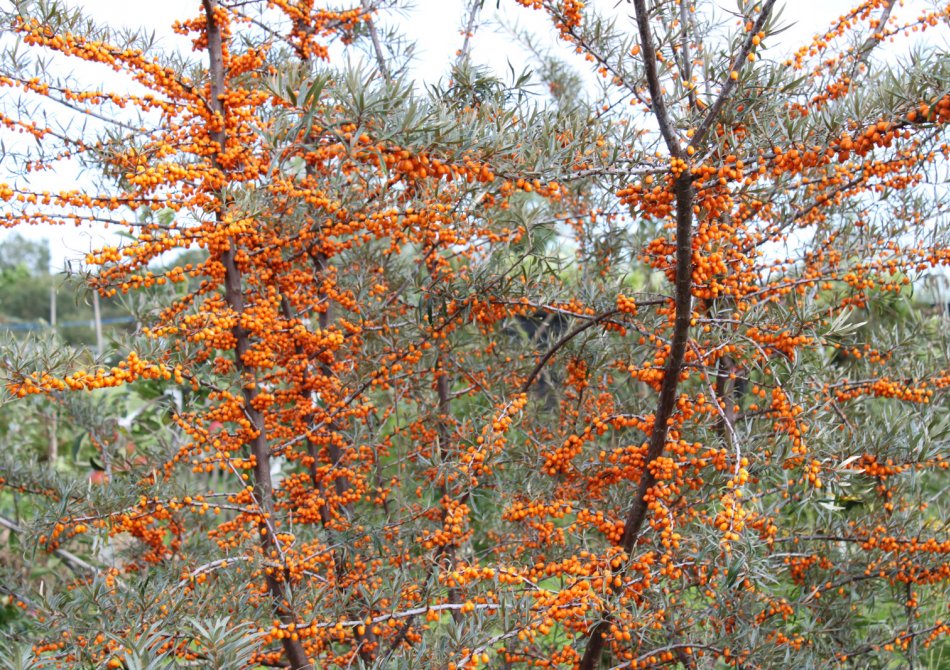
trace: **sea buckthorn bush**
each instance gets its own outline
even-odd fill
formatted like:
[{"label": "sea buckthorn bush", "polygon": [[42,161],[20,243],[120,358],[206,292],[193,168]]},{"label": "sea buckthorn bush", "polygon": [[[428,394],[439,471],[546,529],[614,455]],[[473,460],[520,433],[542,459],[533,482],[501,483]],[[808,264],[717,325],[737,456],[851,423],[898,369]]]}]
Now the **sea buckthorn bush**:
[{"label": "sea buckthorn bush", "polygon": [[[0,459],[0,630],[3,662],[9,668],[622,668],[937,667],[945,648],[950,542],[946,527],[950,373],[946,305],[929,305],[920,291],[950,266],[946,212],[950,62],[945,51],[949,9],[939,4],[869,0],[854,6],[804,45],[788,45],[776,0],[742,1],[725,13],[711,3],[632,0],[619,15],[604,2],[504,0],[512,13],[542,12],[550,21],[551,51],[530,40],[534,72],[503,79],[476,61],[486,8],[470,1],[463,12],[457,57],[439,83],[415,84],[410,52],[392,28],[396,3],[362,1],[340,6],[303,0],[207,0],[172,26],[193,50],[164,48],[147,34],[99,24],[57,1],[16,0],[2,15],[3,227],[87,224],[121,230],[121,241],[89,252],[83,270],[90,289],[125,302],[139,325],[98,357],[50,338],[9,342],[0,358],[4,451]],[[43,440],[68,445],[41,458]],[[78,164],[81,181],[59,178]],[[52,410],[59,423],[39,430]]]}]

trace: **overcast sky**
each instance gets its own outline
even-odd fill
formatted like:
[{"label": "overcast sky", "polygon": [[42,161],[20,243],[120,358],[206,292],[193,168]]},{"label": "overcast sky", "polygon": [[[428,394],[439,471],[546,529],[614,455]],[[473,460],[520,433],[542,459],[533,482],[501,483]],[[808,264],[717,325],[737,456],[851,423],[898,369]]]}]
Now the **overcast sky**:
[{"label": "overcast sky", "polygon": [[[396,25],[417,44],[414,76],[424,81],[435,81],[445,75],[456,51],[461,45],[462,0],[416,0],[414,9],[403,16],[382,16],[382,22]],[[554,43],[554,31],[544,13],[519,6],[512,0],[500,0],[501,9],[496,11],[496,0],[486,0],[482,16],[484,24],[473,43],[473,61],[506,71],[509,62],[519,71],[528,64],[527,55],[509,36],[491,25],[496,22],[518,25],[537,34],[542,43]],[[151,27],[168,48],[188,48],[187,42],[169,31],[174,20],[194,15],[201,8],[197,0],[166,0],[145,2],[134,0],[73,0],[99,21],[131,27]],[[855,3],[841,0],[794,0],[786,3],[782,16],[783,23],[791,26],[781,37],[782,45],[797,46],[849,9]],[[77,228],[37,226],[18,231],[31,237],[46,237],[50,242],[53,271],[59,271],[67,259],[77,260],[112,236],[106,231],[90,227]],[[82,187],[76,170],[65,167],[55,174],[44,175],[37,187],[55,190]],[[594,0],[599,8],[626,16],[630,6],[622,0]],[[586,65],[562,45],[559,52],[581,69]],[[733,3],[723,3],[726,9],[735,8]],[[11,233],[0,231],[0,245],[4,236]]]}]

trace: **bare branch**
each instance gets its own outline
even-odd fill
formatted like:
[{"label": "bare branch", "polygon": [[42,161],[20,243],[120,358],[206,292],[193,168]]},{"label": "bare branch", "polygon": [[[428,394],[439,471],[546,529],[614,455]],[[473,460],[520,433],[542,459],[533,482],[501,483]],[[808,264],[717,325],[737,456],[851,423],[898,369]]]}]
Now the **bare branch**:
[{"label": "bare branch", "polygon": [[679,158],[683,156],[682,148],[674,132],[666,105],[657,68],[657,55],[645,0],[632,0],[635,8],[637,25],[640,38],[641,49],[644,59],[648,88],[651,98],[650,104],[660,130],[668,149],[673,157]]}]

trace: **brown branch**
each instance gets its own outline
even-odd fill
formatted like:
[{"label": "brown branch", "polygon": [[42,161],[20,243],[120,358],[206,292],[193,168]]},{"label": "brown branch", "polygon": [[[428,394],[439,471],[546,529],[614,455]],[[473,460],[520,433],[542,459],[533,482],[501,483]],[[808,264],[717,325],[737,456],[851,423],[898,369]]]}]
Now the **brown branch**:
[{"label": "brown branch", "polygon": [[367,15],[366,22],[373,46],[378,68],[383,78],[388,82],[392,79],[387,66],[386,60],[374,21],[369,16],[375,9],[369,0],[361,0],[361,4]]},{"label": "brown branch", "polygon": [[[308,470],[313,486],[324,500],[318,510],[322,526],[326,529],[331,519],[326,497],[325,490],[317,471],[317,465],[319,458],[319,447],[308,433],[303,436],[306,440],[309,459]],[[292,308],[289,299],[284,295],[281,299],[281,307],[284,317],[290,322],[294,317]],[[295,354],[306,361],[306,355],[298,340],[294,340]],[[304,383],[309,385],[309,366],[306,362],[305,376]],[[313,411],[305,416],[305,424],[309,425],[313,419]],[[310,401],[309,395],[306,401]]]},{"label": "brown branch", "polygon": [[[437,376],[436,383],[438,398],[438,414],[437,418],[440,460],[444,463],[449,454],[449,445],[450,439],[448,421],[448,417],[451,411],[451,400],[448,375],[443,368],[440,356],[440,364],[437,369]],[[454,570],[457,562],[455,546],[450,543],[441,546],[438,550],[436,563],[438,567],[444,567],[449,571]],[[448,591],[448,603],[458,603],[460,599],[458,589],[451,586]],[[457,625],[461,623],[462,615],[459,610],[451,610],[451,616]],[[447,483],[443,481],[440,485],[440,490],[443,499],[449,494]],[[446,510],[443,506],[442,513],[442,521],[444,525],[447,517]]]},{"label": "brown branch", "polygon": [[[873,51],[883,40],[877,39],[873,33],[861,46],[856,53],[855,61],[852,67],[849,75],[849,79],[853,79],[856,75],[861,65],[867,63]],[[883,36],[888,21],[893,9],[896,4],[896,0],[890,0],[882,10],[878,19],[880,32]]]},{"label": "brown branch", "polygon": [[[682,172],[675,182],[676,205],[676,242],[675,315],[669,355],[665,369],[644,466],[633,501],[625,521],[621,545],[625,553],[629,556],[646,519],[648,509],[647,494],[656,483],[656,478],[650,468],[651,464],[662,455],[666,444],[670,419],[673,413],[689,333],[692,301],[692,206],[694,193],[689,172]],[[589,633],[589,641],[578,670],[593,670],[599,665],[611,619],[607,613]],[[617,573],[622,575],[627,567],[623,566]]]},{"label": "brown branch", "polygon": [[[327,259],[325,255],[319,252],[312,252],[310,256],[314,272],[315,279],[319,281],[326,271]],[[338,445],[332,439],[327,445],[327,450],[332,464],[335,468],[342,462],[344,454]],[[332,322],[331,305],[329,302],[326,309],[318,314],[318,320],[319,328],[324,331],[328,330]],[[338,495],[342,496],[351,488],[349,483],[344,477],[334,477],[334,487]],[[324,374],[327,378],[336,376],[328,364],[324,363],[320,365]],[[331,419],[328,428],[332,431],[338,429]],[[349,515],[349,508],[345,508]]]},{"label": "brown branch", "polygon": [[[265,520],[273,514],[273,495],[270,471],[270,455],[268,447],[263,413],[254,407],[254,401],[259,392],[255,383],[242,383],[244,410],[256,433],[249,446],[255,460],[253,473],[254,483],[254,497],[264,516],[260,527],[261,547],[266,556],[276,547],[274,533],[268,530]],[[227,140],[224,121],[226,111],[224,107],[225,83],[223,39],[222,30],[215,17],[218,0],[202,0],[206,18],[206,35],[208,44],[211,91],[209,106],[215,117],[216,126],[210,133],[210,137],[218,146],[220,154],[225,152]],[[232,331],[235,338],[235,364],[242,377],[247,372],[243,358],[251,346],[249,333],[240,323],[240,316],[244,310],[244,302],[242,274],[236,263],[237,243],[232,239],[221,258],[225,269],[225,299],[239,318]],[[296,622],[296,616],[286,605],[290,598],[281,582],[272,574],[265,574],[265,581],[273,602],[275,612],[280,621],[287,624]],[[293,670],[312,670],[312,666],[301,642],[288,637],[281,640],[286,656]],[[222,202],[215,213],[219,225],[225,225]],[[219,156],[214,156],[215,167],[224,172]]]},{"label": "brown branch", "polygon": [[[717,369],[713,402],[718,406],[719,400],[723,399],[723,406],[715,423],[714,429],[724,444],[731,447],[730,435],[727,431],[735,422],[735,407],[736,401],[734,383],[729,389],[729,382],[736,369],[736,365],[732,357],[727,355],[719,359]],[[730,391],[733,396],[730,398]]]},{"label": "brown branch", "polygon": [[[358,656],[368,665],[374,661],[374,652],[364,644],[369,642],[373,648],[377,644],[376,634],[367,629],[364,633],[356,635],[359,642],[357,650]],[[314,273],[315,281],[319,282],[326,271],[328,259],[324,253],[311,250],[310,258]],[[344,453],[334,440],[330,440],[327,445],[327,452],[332,465],[335,469],[343,461]],[[332,303],[328,301],[326,308],[318,316],[318,324],[321,331],[328,331],[332,320]],[[333,476],[333,486],[338,496],[342,497],[350,488],[350,482],[343,476]],[[342,577],[350,569],[345,561],[345,554],[337,559],[338,577]],[[330,517],[329,505],[325,502],[321,507],[321,517],[326,528]],[[324,377],[336,377],[330,365],[324,362],[320,365]],[[352,503],[348,502],[343,505],[343,511],[347,518],[352,518],[354,514]],[[331,431],[338,431],[337,425],[331,417],[327,427]],[[314,448],[310,455],[315,459],[318,453]],[[318,487],[322,496],[324,488],[321,483]]]},{"label": "brown branch", "polygon": [[682,63],[682,78],[687,88],[687,95],[690,107],[694,111],[698,109],[697,99],[695,89],[692,82],[692,68],[690,48],[689,44],[690,34],[689,27],[692,21],[687,0],[680,0],[680,19],[682,34],[681,53]]},{"label": "brown branch", "polygon": [[[650,468],[651,464],[662,455],[665,448],[670,419],[673,412],[689,334],[692,303],[692,233],[694,192],[690,172],[686,170],[678,175],[674,184],[676,205],[675,262],[675,310],[671,342],[643,469],[633,501],[625,521],[621,545],[625,553],[629,556],[646,519],[648,510],[647,494],[656,483],[656,478]],[[682,157],[682,150],[672,130],[656,66],[656,57],[645,0],[633,0],[645,62],[652,109],[672,157]],[[608,612],[590,631],[586,648],[578,670],[593,670],[600,664],[611,620]],[[618,572],[622,575],[626,568],[625,564]]]},{"label": "brown branch", "polygon": [[482,7],[483,0],[470,0],[469,13],[464,29],[463,42],[462,46],[458,53],[457,65],[469,60],[471,48],[471,39],[473,35],[478,15]]},{"label": "brown branch", "polygon": [[645,66],[648,88],[651,97],[650,104],[659,127],[660,132],[672,156],[680,159],[683,154],[680,144],[674,133],[667,108],[657,67],[657,56],[649,21],[649,14],[646,8],[645,0],[632,0],[635,8],[637,26],[640,37],[640,43]]}]

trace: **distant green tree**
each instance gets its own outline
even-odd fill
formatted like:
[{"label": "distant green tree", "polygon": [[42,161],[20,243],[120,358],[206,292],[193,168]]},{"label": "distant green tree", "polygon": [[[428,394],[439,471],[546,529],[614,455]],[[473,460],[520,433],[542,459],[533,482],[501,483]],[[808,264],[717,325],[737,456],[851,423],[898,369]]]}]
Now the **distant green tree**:
[{"label": "distant green tree", "polygon": [[14,233],[4,237],[0,244],[0,281],[4,281],[9,275],[18,276],[24,274],[35,276],[49,275],[50,259],[49,243],[45,238],[38,240],[29,239],[18,233]]},{"label": "distant green tree", "polygon": [[[93,313],[91,293],[87,287],[75,278],[47,274],[37,276],[29,274],[21,268],[8,271],[0,280],[0,327],[5,323],[14,333],[32,332],[51,320],[51,295],[54,287],[57,295],[57,329],[66,345],[91,345],[95,343],[95,331],[92,323]],[[112,328],[128,326],[126,322],[115,322],[116,318],[127,317],[129,313],[120,300],[115,298],[101,298],[100,311],[107,334]]]}]

